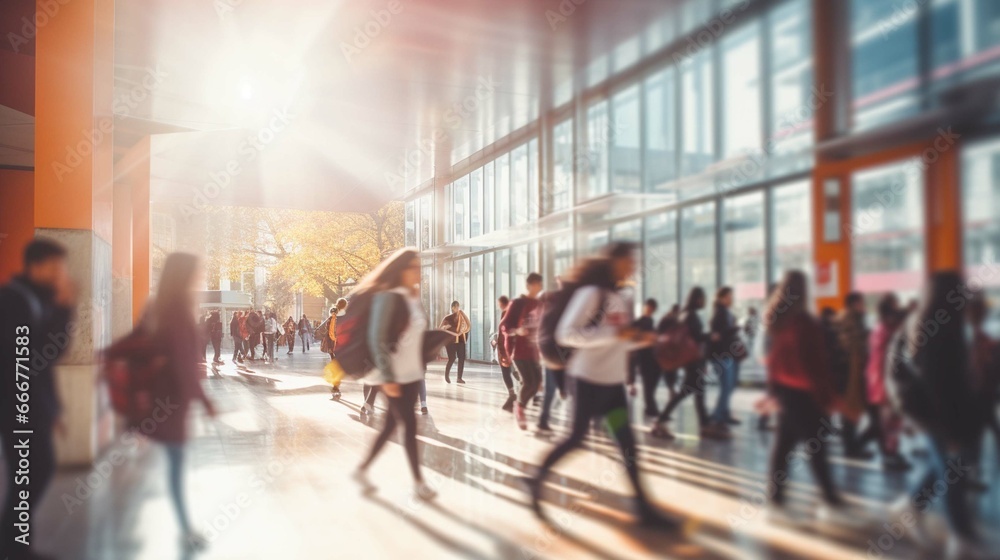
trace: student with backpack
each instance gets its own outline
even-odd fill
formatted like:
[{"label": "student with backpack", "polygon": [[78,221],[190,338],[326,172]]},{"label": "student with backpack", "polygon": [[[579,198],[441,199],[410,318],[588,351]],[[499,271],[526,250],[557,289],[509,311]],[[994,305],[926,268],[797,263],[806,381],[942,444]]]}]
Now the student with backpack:
[{"label": "student with backpack", "polygon": [[890,509],[890,519],[913,519],[904,524],[916,541],[927,542],[929,538],[924,527],[926,504],[919,496],[933,496],[934,501],[943,504],[950,531],[944,557],[951,559],[982,558],[992,557],[977,534],[971,512],[966,501],[970,470],[966,454],[970,440],[978,435],[977,426],[981,419],[972,385],[966,333],[965,301],[960,295],[969,291],[959,272],[945,271],[932,273],[918,308],[903,325],[899,336],[894,339],[885,372],[886,392],[897,411],[922,430],[918,436],[927,453],[914,484]]},{"label": "student with backpack", "polygon": [[[33,520],[55,471],[54,434],[65,436],[66,428],[61,418],[62,408],[53,369],[56,363],[70,344],[72,310],[75,303],[75,291],[70,279],[66,248],[54,241],[36,237],[24,248],[22,273],[0,288],[0,320],[3,336],[0,346],[5,387],[0,393],[0,428],[5,466],[6,492],[2,517],[0,556],[15,558],[36,558],[34,545],[14,540],[24,534],[14,526],[18,521],[18,505],[25,497]],[[20,440],[30,443],[30,476],[18,475],[20,456],[17,450]],[[19,413],[20,396],[31,398],[26,423],[15,422]],[[33,543],[45,540],[46,534],[32,530],[27,541]],[[25,355],[31,358],[42,356],[45,360],[25,359]],[[14,430],[26,430],[18,435]]]},{"label": "student with backpack", "polygon": [[641,524],[660,527],[676,527],[676,523],[663,516],[648,501],[639,477],[636,443],[630,425],[625,384],[630,350],[652,345],[656,334],[640,332],[632,327],[632,303],[617,287],[633,275],[636,267],[634,255],[635,245],[630,243],[615,243],[604,250],[602,257],[585,260],[571,275],[563,291],[571,293],[554,333],[555,340],[565,348],[573,349],[566,363],[566,373],[574,382],[574,410],[570,435],[544,459],[535,478],[528,481],[532,507],[538,517],[544,517],[540,507],[541,489],[550,470],[566,455],[581,445],[594,418],[603,416],[606,420],[609,431],[619,446],[624,464],[636,496],[638,520]]},{"label": "student with backpack", "polygon": [[207,322],[207,328],[210,340],[214,351],[213,364],[218,365],[225,363],[221,359],[220,355],[223,332],[223,327],[219,311],[214,309],[211,313]]},{"label": "student with backpack", "polygon": [[465,384],[463,376],[466,358],[466,348],[471,325],[469,318],[461,309],[461,303],[454,300],[451,305],[452,313],[444,317],[439,328],[452,333],[454,337],[446,347],[448,359],[445,369],[445,383],[451,383],[450,374],[452,366],[457,362],[457,384]]},{"label": "student with backpack", "polygon": [[398,424],[404,426],[403,442],[415,484],[415,494],[421,500],[431,500],[437,493],[425,483],[421,473],[418,452],[415,406],[425,374],[426,363],[425,338],[428,322],[420,300],[421,263],[418,251],[410,247],[399,250],[382,263],[359,283],[353,294],[354,298],[367,296],[371,298],[367,329],[367,348],[375,368],[364,380],[365,384],[378,387],[387,397],[389,414],[367,457],[354,473],[354,477],[367,491],[374,488],[367,478],[367,470],[393,434]]},{"label": "student with backpack", "polygon": [[511,302],[500,324],[500,330],[507,345],[507,350],[520,377],[521,385],[517,400],[514,405],[514,415],[517,426],[522,430],[527,430],[526,407],[538,392],[542,381],[542,372],[538,345],[536,341],[536,332],[539,324],[541,308],[538,296],[542,290],[542,275],[532,271],[526,278],[526,292]]},{"label": "student with backpack", "polygon": [[708,340],[703,324],[699,316],[699,311],[705,307],[706,297],[704,290],[697,286],[692,288],[688,295],[681,315],[678,320],[682,332],[678,335],[686,338],[697,347],[695,357],[683,365],[684,375],[681,388],[669,402],[656,420],[651,431],[653,437],[672,440],[676,438],[664,425],[675,408],[687,397],[693,394],[700,433],[702,437],[708,438],[725,439],[729,437],[728,430],[720,428],[714,424],[710,424],[705,402],[705,381],[704,376],[706,371],[705,346]]},{"label": "student with backpack", "polygon": [[[552,406],[557,392],[559,392],[564,400],[566,396],[565,363],[565,358],[560,356],[559,360],[547,359],[546,354],[542,352],[541,357],[543,365],[544,385],[542,406],[538,421],[538,431],[543,432],[552,431],[549,422]],[[557,304],[560,294],[565,287],[560,277],[556,277],[557,288],[555,292],[547,291],[540,294],[541,314],[544,320],[547,309]]]}]

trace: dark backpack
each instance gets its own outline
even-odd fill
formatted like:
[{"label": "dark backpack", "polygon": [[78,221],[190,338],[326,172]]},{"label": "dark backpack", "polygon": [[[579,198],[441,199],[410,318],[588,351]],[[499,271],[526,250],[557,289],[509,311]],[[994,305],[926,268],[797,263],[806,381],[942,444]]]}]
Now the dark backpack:
[{"label": "dark backpack", "polygon": [[[557,344],[555,333],[559,322],[568,304],[578,289],[586,285],[566,282],[560,290],[547,293],[542,302],[541,317],[537,333],[537,341],[542,360],[545,366],[554,369],[560,370],[565,369],[574,349]],[[590,324],[597,324],[604,312],[604,293],[602,289],[602,298],[597,315],[591,319]]]},{"label": "dark backpack", "polygon": [[369,348],[368,337],[368,329],[372,304],[375,293],[367,292],[352,297],[343,316],[337,318],[337,348],[335,361],[347,376],[354,378],[362,377],[374,368],[374,361]]},{"label": "dark backpack", "polygon": [[653,349],[654,356],[661,369],[665,371],[674,371],[700,359],[701,355],[701,349],[690,334],[686,322],[682,320],[672,320],[670,321],[661,321],[658,330],[659,334]]},{"label": "dark backpack", "polygon": [[167,353],[142,323],[131,332],[114,343],[103,352],[102,371],[101,376],[108,385],[111,404],[116,413],[124,418],[129,429],[137,428],[143,420],[150,418],[154,408],[156,396],[162,393],[160,384],[168,382],[162,372],[168,360]]}]

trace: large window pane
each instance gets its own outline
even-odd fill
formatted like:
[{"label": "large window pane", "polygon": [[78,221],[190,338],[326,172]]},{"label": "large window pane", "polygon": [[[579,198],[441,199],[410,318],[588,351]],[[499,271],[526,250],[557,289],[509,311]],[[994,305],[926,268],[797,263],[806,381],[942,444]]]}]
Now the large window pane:
[{"label": "large window pane", "polygon": [[509,249],[503,249],[496,252],[496,289],[498,295],[507,295],[512,299],[516,297],[520,292],[512,289],[511,276],[511,258]]},{"label": "large window pane", "polygon": [[639,86],[635,85],[615,95],[612,100],[614,124],[611,139],[611,187],[614,192],[639,192],[641,188],[640,174],[640,123]]},{"label": "large window pane", "polygon": [[454,209],[453,211],[454,201],[453,191],[454,189],[453,184],[449,184],[444,187],[445,209],[444,224],[445,238],[445,242],[452,242],[454,239]]},{"label": "large window pane", "polygon": [[971,284],[977,283],[983,285],[993,300],[995,311],[1000,297],[1000,275],[996,266],[1000,258],[1000,141],[995,141],[970,147],[963,153],[962,168],[963,187],[962,200],[964,259],[967,274]]},{"label": "large window pane", "polygon": [[645,164],[646,188],[650,191],[666,191],[666,186],[677,177],[677,152],[676,79],[675,67],[669,67],[647,79],[645,87],[646,99],[646,145]]},{"label": "large window pane", "polygon": [[812,218],[811,185],[807,180],[774,188],[771,199],[772,208],[773,278],[775,282],[779,281],[787,270],[798,269],[811,275],[813,258],[812,253],[812,233],[813,227]]},{"label": "large window pane", "polygon": [[470,237],[475,237],[483,234],[482,217],[483,172],[481,168],[473,171],[470,176]]},{"label": "large window pane", "polygon": [[432,243],[431,234],[431,208],[432,194],[428,194],[420,198],[419,213],[419,245],[421,250],[425,250],[431,247]]},{"label": "large window pane", "polygon": [[496,229],[499,230],[506,229],[511,223],[511,214],[510,210],[511,202],[511,178],[509,154],[504,154],[495,160],[495,187],[498,203],[497,202]]},{"label": "large window pane", "polygon": [[918,58],[918,3],[901,4],[895,0],[851,0],[851,26],[854,126],[864,128],[915,112],[918,108],[919,63]]},{"label": "large window pane", "polygon": [[405,245],[410,246],[416,246],[416,236],[417,232],[415,212],[416,201],[410,201],[405,203],[405,228],[404,232],[405,240]]},{"label": "large window pane", "polygon": [[761,145],[761,134],[760,31],[760,26],[757,21],[728,35],[721,43],[722,63],[723,127],[723,157],[728,158],[758,151]]},{"label": "large window pane", "polygon": [[856,173],[852,176],[852,225],[854,288],[870,296],[872,305],[881,293],[892,291],[904,298],[916,297],[925,271],[924,183],[921,161],[914,160]]},{"label": "large window pane", "polygon": [[453,240],[460,241],[465,239],[468,226],[469,210],[468,212],[469,186],[469,177],[465,176],[457,180],[453,185],[453,220],[454,231]]},{"label": "large window pane", "polygon": [[497,201],[495,188],[494,163],[490,162],[483,167],[483,180],[484,186],[483,193],[483,212],[484,218],[483,223],[484,233],[492,232],[496,226]]},{"label": "large window pane", "polygon": [[769,15],[769,35],[771,43],[771,107],[772,113],[770,154],[777,154],[799,151],[811,145],[813,137],[813,109],[820,99],[811,100],[813,83],[812,40],[809,2],[805,0],[793,0],[778,7]]},{"label": "large window pane", "polygon": [[761,308],[766,296],[766,268],[764,210],[764,192],[759,191],[725,199],[723,207],[724,215],[723,233],[724,269],[724,283],[734,289],[734,299],[733,312],[738,317],[743,317],[748,307]]},{"label": "large window pane", "polygon": [[570,119],[560,123],[554,127],[553,136],[553,180],[550,192],[551,200],[551,211],[557,211],[567,209],[570,205],[570,194],[573,183],[573,123]]},{"label": "large window pane", "polygon": [[552,257],[552,266],[551,275],[554,277],[545,281],[548,286],[555,286],[554,278],[565,274],[573,266],[573,257],[572,236],[556,236],[549,239],[549,247]]},{"label": "large window pane", "polygon": [[[468,310],[470,302],[469,295],[469,259],[460,259],[453,262],[454,271],[453,298],[461,304],[464,309]],[[442,310],[443,314],[450,313],[450,309],[447,311]],[[449,306],[451,302],[448,302]]]},{"label": "large window pane", "polygon": [[677,272],[678,258],[676,211],[668,211],[646,219],[646,244],[643,256],[644,266],[644,297],[658,299],[662,313],[668,311],[670,306],[680,302],[677,283],[678,276]]},{"label": "large window pane", "polygon": [[712,59],[710,49],[704,49],[684,61],[681,65],[682,94],[683,112],[683,145],[682,174],[687,175],[695,174],[702,171],[715,160],[714,140],[713,97]]},{"label": "large window pane", "polygon": [[716,210],[714,201],[683,208],[681,220],[682,258],[682,300],[692,288],[700,285],[705,291],[710,300],[716,288]]},{"label": "large window pane", "polygon": [[[486,282],[486,286],[484,298],[484,320],[486,325],[483,330],[488,334],[496,331],[496,326],[499,320],[496,308],[496,300],[499,296],[505,294],[498,294],[496,288],[495,268],[494,265],[495,253],[489,253],[484,256],[484,277]],[[486,352],[490,353],[491,349],[487,347]]]},{"label": "large window pane", "polygon": [[483,256],[471,257],[471,275],[470,298],[468,305],[470,322],[473,330],[470,334],[470,349],[472,359],[487,360],[485,349],[485,338],[489,330],[488,326],[484,324],[483,277]]},{"label": "large window pane", "polygon": [[526,145],[521,145],[512,151],[511,156],[512,184],[511,188],[512,192],[511,203],[514,216],[514,224],[521,224],[526,223],[528,212],[528,154]]},{"label": "large window pane", "polygon": [[512,289],[520,293],[524,290],[527,275],[531,272],[531,265],[528,245],[521,245],[512,249],[513,267],[513,272],[512,277],[513,285]]},{"label": "large window pane", "polygon": [[995,67],[1000,60],[1000,11],[1000,3],[995,0],[934,0],[931,5],[930,25],[932,38],[931,63],[934,78],[941,79],[952,77],[975,70],[979,70],[988,65]]},{"label": "large window pane", "polygon": [[528,188],[527,193],[528,199],[527,206],[527,221],[536,221],[540,215],[539,182],[539,149],[537,139],[533,139],[527,144],[528,160]]},{"label": "large window pane", "polygon": [[609,142],[614,131],[609,122],[607,101],[602,101],[588,108],[587,115],[587,149],[586,153],[587,183],[587,191],[584,198],[592,198],[609,192],[608,173]]}]

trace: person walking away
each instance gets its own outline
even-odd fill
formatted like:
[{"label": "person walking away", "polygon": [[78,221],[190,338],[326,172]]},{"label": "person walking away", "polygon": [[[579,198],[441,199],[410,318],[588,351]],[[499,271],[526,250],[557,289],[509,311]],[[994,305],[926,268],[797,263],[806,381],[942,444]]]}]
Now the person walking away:
[{"label": "person walking away", "polygon": [[[493,343],[497,358],[501,371],[502,380],[508,392],[508,398],[502,406],[502,410],[512,412],[517,395],[514,387],[514,381],[512,375],[512,362],[508,352],[505,337],[498,327]],[[497,303],[501,322],[506,314],[510,301],[506,295],[503,295],[498,298]]]},{"label": "person walking away", "polygon": [[445,383],[450,383],[450,372],[453,364],[457,363],[457,384],[464,384],[463,377],[466,354],[466,345],[471,327],[468,317],[461,309],[459,301],[453,301],[451,305],[451,313],[443,318],[439,327],[455,335],[455,339],[446,346],[448,358],[445,370]]},{"label": "person walking away", "polygon": [[428,322],[420,301],[421,261],[418,252],[410,247],[397,251],[360,282],[354,292],[355,296],[366,293],[373,294],[368,336],[369,347],[376,369],[364,379],[366,385],[378,386],[387,396],[389,413],[366,458],[354,473],[354,478],[367,490],[374,489],[367,475],[368,469],[395,431],[397,425],[402,425],[404,432],[403,443],[415,484],[415,494],[421,500],[431,500],[437,493],[427,485],[422,477],[418,453],[416,419],[414,407],[425,372],[423,338]]},{"label": "person walking away", "polygon": [[[664,333],[670,331],[676,326],[680,319],[681,310],[679,304],[673,304],[670,309],[660,320],[656,329],[658,333]],[[675,388],[678,380],[678,371],[675,369],[661,372],[668,389],[668,401],[673,400],[677,393]]]},{"label": "person walking away", "polygon": [[263,348],[262,341],[262,334],[264,327],[264,319],[260,310],[253,310],[247,320],[248,334],[248,342],[250,350],[250,359],[256,361],[256,347],[262,344],[262,360],[266,352]]},{"label": "person walking away", "polygon": [[[644,416],[656,418],[659,414],[659,409],[656,403],[655,395],[662,377],[663,373],[655,358],[651,347],[645,347],[633,352],[629,384],[631,389],[637,372],[642,384],[644,407]],[[657,300],[650,298],[644,302],[642,316],[632,323],[632,327],[640,332],[647,333],[655,332],[654,315],[658,307]]]},{"label": "person walking away", "polygon": [[[866,323],[866,309],[863,295],[858,292],[852,292],[845,296],[845,307],[838,320],[840,346],[844,353],[846,361],[845,369],[846,381],[843,397],[843,436],[845,455],[852,458],[869,459],[872,455],[865,450],[868,441],[880,439],[880,423],[878,409],[867,404],[865,374],[865,368],[868,362],[868,340],[870,335]],[[857,425],[863,415],[868,415],[868,425],[863,433],[858,433]]]},{"label": "person walking away", "polygon": [[234,346],[232,360],[235,363],[242,360],[242,341],[240,328],[241,318],[241,312],[237,310],[234,312],[229,325],[230,329],[230,335]]},{"label": "person walking away", "polygon": [[207,350],[210,340],[207,322],[207,316],[203,314],[199,314],[197,326],[199,337],[199,345],[201,352],[201,358],[198,363],[207,363]]},{"label": "person walking away", "polygon": [[[545,359],[543,355],[542,360],[544,380],[544,386],[542,406],[538,421],[537,429],[542,432],[551,431],[549,423],[552,408],[557,390],[564,400],[566,396],[565,361],[555,362]],[[543,315],[547,305],[551,305],[553,293],[546,291],[539,295],[541,309],[539,315]],[[563,290],[563,283],[561,278],[556,276],[557,290]]]},{"label": "person walking away", "polygon": [[741,329],[730,309],[733,303],[733,289],[725,285],[717,291],[710,323],[710,331],[708,347],[713,365],[720,383],[720,388],[715,409],[710,418],[716,429],[721,432],[727,430],[729,425],[737,425],[741,422],[734,418],[731,411],[731,400],[738,381],[740,364],[747,355],[747,350],[739,335]]},{"label": "person walking away", "polygon": [[[39,237],[27,244],[23,251],[23,271],[0,288],[0,326],[4,335],[0,345],[5,383],[10,383],[0,394],[0,427],[7,481],[2,521],[0,551],[5,558],[45,558],[36,552],[35,543],[46,538],[45,534],[23,533],[18,529],[18,504],[25,499],[30,512],[37,512],[55,470],[54,434],[65,438],[66,428],[62,420],[62,408],[53,369],[70,342],[72,310],[75,303],[75,289],[70,279],[66,248],[54,241]],[[30,476],[17,476],[21,459],[18,449],[24,448],[24,441],[30,446]],[[30,409],[25,423],[19,421],[21,395],[30,399]],[[43,356],[45,360],[35,360],[35,356]]]},{"label": "person walking away", "polygon": [[653,437],[672,440],[676,437],[664,426],[673,411],[686,397],[693,395],[700,435],[705,438],[725,439],[729,437],[729,430],[720,430],[717,425],[710,424],[705,402],[705,381],[704,377],[706,370],[705,347],[708,338],[698,312],[706,305],[706,296],[702,287],[694,286],[689,293],[679,320],[686,328],[688,335],[700,349],[700,357],[684,366],[684,375],[681,388],[667,404],[654,423],[651,433]]},{"label": "person walking away", "polygon": [[771,318],[767,328],[770,341],[767,358],[769,395],[777,401],[779,407],[776,438],[771,449],[770,471],[774,489],[771,498],[770,516],[787,521],[793,518],[785,507],[785,492],[792,453],[799,443],[809,443],[809,462],[814,477],[819,485],[824,505],[818,511],[818,518],[827,521],[847,521],[844,503],[834,484],[829,465],[827,446],[832,434],[823,435],[828,425],[827,417],[836,400],[822,329],[818,321],[808,311],[807,279],[801,271],[791,270],[786,273],[778,291],[772,295],[765,316]]},{"label": "person walking away", "polygon": [[193,401],[200,401],[209,416],[215,417],[214,405],[204,392],[201,383],[202,374],[197,366],[199,343],[193,313],[195,300],[193,288],[202,273],[197,256],[184,253],[172,253],[167,257],[159,283],[156,297],[143,315],[141,323],[163,347],[168,357],[165,365],[158,373],[161,382],[155,384],[155,398],[172,403],[175,408],[146,435],[164,447],[168,461],[168,480],[171,500],[182,532],[182,542],[190,551],[204,548],[207,542],[194,528],[187,511],[183,480],[184,458],[188,436],[188,411]]},{"label": "person walking away", "polygon": [[292,355],[294,349],[297,329],[297,325],[292,316],[289,316],[283,326],[288,348],[287,355]]},{"label": "person walking away", "polygon": [[274,352],[275,346],[275,339],[278,328],[278,323],[275,314],[272,312],[268,312],[267,317],[264,322],[263,329],[264,347],[265,359],[273,364],[275,360]]},{"label": "person walking away", "polygon": [[[330,311],[330,316],[325,323],[325,329],[322,325],[318,332],[322,337],[321,350],[329,354],[332,361],[335,357],[335,352],[337,340],[336,331],[337,317],[341,314],[345,312],[347,305],[347,300],[340,297]],[[331,400],[335,400],[340,398],[342,393],[340,389],[341,379],[336,379],[331,387]]]},{"label": "person walking away", "polygon": [[574,381],[575,398],[571,433],[543,461],[535,477],[528,482],[533,510],[539,517],[544,518],[540,505],[541,489],[549,472],[566,455],[581,446],[595,417],[604,417],[609,431],[616,442],[635,494],[638,522],[643,525],[665,528],[677,528],[677,523],[665,517],[649,502],[639,476],[637,446],[630,425],[625,384],[630,351],[651,345],[655,340],[655,333],[639,331],[631,326],[633,304],[617,288],[635,273],[634,243],[615,243],[604,250],[602,257],[586,260],[572,273],[570,281],[578,286],[563,312],[556,329],[556,341],[562,346],[574,349],[567,362],[566,372]]},{"label": "person walking away", "polygon": [[899,444],[902,427],[902,419],[888,401],[885,391],[884,370],[891,340],[902,323],[904,315],[899,306],[898,298],[893,294],[886,294],[879,300],[877,308],[878,322],[871,332],[869,340],[869,358],[866,367],[866,395],[869,407],[877,408],[880,426],[878,444],[882,454],[884,469],[892,471],[905,471],[912,467],[899,451]]},{"label": "person walking away", "polygon": [[[918,309],[902,324],[900,335],[892,343],[885,375],[887,394],[899,413],[921,429],[918,443],[928,451],[914,484],[890,509],[890,519],[913,519],[905,525],[914,541],[927,545],[928,537],[924,524],[926,508],[919,496],[933,496],[935,503],[943,503],[950,530],[944,556],[950,559],[975,559],[992,557],[976,532],[972,514],[967,504],[968,468],[965,454],[971,439],[978,436],[976,426],[980,420],[980,411],[969,403],[976,403],[972,384],[966,335],[965,310],[956,310],[955,295],[967,293],[968,288],[958,271],[934,272],[926,285]],[[936,325],[936,334],[928,335],[926,325]]]},{"label": "person walking away", "polygon": [[526,292],[511,302],[500,323],[500,331],[503,335],[507,346],[507,351],[521,380],[520,391],[514,405],[514,415],[517,426],[522,430],[527,430],[526,407],[537,393],[541,383],[541,371],[540,356],[536,338],[536,333],[540,318],[541,307],[538,296],[542,289],[542,275],[532,272],[526,277]]},{"label": "person walking away", "polygon": [[248,323],[251,311],[244,311],[241,316],[239,324],[240,328],[241,344],[241,352],[242,356],[241,363],[245,360],[253,360],[252,356],[249,355],[250,351],[249,338],[250,340],[250,331]]},{"label": "person walking away", "polygon": [[223,327],[220,313],[217,309],[211,312],[207,323],[209,335],[214,353],[213,364],[218,365],[225,363],[221,359],[220,353],[223,334]]},{"label": "person walking away", "polygon": [[301,340],[302,347],[301,351],[304,353],[309,351],[310,347],[310,340],[312,337],[312,327],[310,322],[304,313],[298,323],[298,333]]}]

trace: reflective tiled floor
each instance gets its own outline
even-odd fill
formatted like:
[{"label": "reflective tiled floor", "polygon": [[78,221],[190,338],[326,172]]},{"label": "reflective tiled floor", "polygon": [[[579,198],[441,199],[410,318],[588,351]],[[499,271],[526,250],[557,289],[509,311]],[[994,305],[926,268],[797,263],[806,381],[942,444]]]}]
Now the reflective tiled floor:
[{"label": "reflective tiled floor", "polygon": [[[205,382],[221,413],[214,422],[196,411],[187,472],[189,509],[212,544],[199,558],[255,559],[260,558],[811,558],[920,557],[910,542],[886,536],[887,504],[903,492],[905,477],[883,473],[877,462],[856,463],[835,456],[835,472],[859,521],[855,524],[822,524],[813,520],[818,496],[806,467],[795,469],[791,499],[801,519],[797,524],[769,524],[759,499],[764,494],[770,433],[756,431],[751,408],[760,391],[742,388],[734,401],[742,421],[732,442],[701,441],[693,436],[694,416],[690,403],[682,405],[674,425],[681,437],[670,445],[648,438],[648,427],[634,420],[640,439],[640,464],[650,492],[664,509],[688,520],[681,535],[638,529],[631,524],[629,488],[612,443],[600,430],[592,432],[587,448],[566,459],[549,480],[545,506],[556,526],[541,525],[529,511],[518,476],[532,471],[563,430],[550,437],[517,430],[510,415],[498,409],[506,394],[496,368],[469,367],[466,386],[444,383],[440,364],[428,374],[429,415],[420,418],[421,457],[427,480],[441,493],[433,504],[415,501],[403,450],[391,443],[371,470],[378,492],[363,497],[349,475],[367,448],[381,419],[381,409],[373,427],[359,421],[360,386],[345,381],[343,400],[334,402],[321,378],[324,354],[281,355],[276,366],[251,366],[253,373],[227,365]],[[68,559],[185,558],[178,545],[177,526],[167,497],[164,456],[157,446],[125,437],[113,447],[127,458],[116,465],[105,456],[91,471],[63,471],[58,475],[37,522],[43,551]],[[990,492],[980,495],[977,508],[994,533],[1000,518],[996,470],[989,471]],[[561,428],[569,408],[557,400],[555,415]],[[986,457],[995,465],[997,455],[990,444]],[[929,550],[923,557],[940,558],[940,550]]]}]

